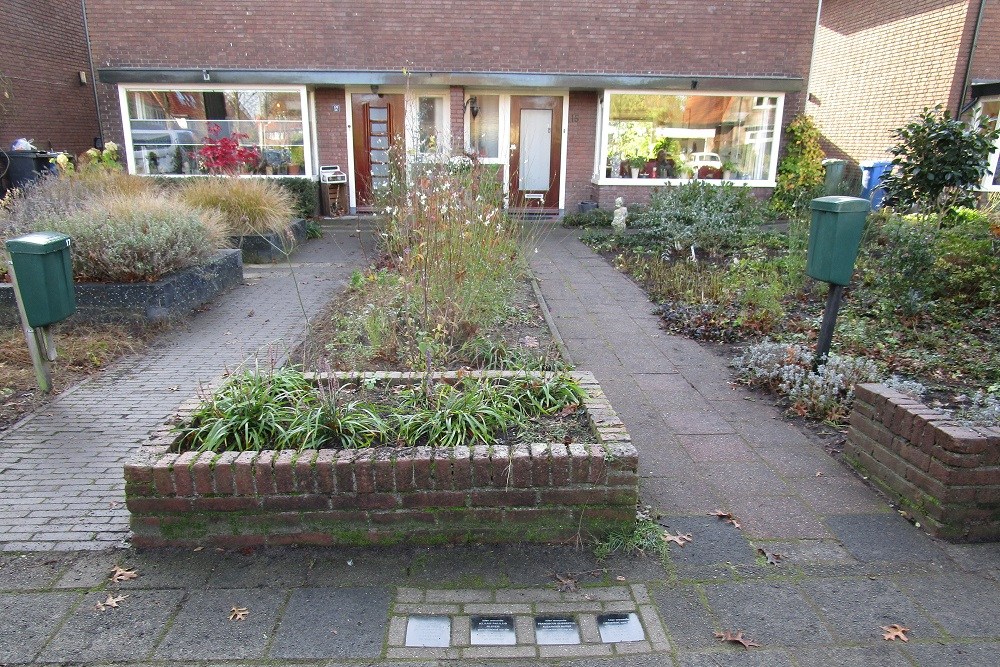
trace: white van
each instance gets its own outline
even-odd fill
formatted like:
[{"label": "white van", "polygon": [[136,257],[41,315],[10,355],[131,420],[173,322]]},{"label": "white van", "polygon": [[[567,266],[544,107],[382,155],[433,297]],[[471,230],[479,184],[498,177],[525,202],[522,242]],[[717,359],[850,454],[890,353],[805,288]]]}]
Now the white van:
[{"label": "white van", "polygon": [[[177,129],[165,129],[161,130],[132,130],[133,153],[137,174],[157,174],[190,173],[192,169],[196,169],[196,160],[189,154],[201,145],[191,130]],[[177,149],[180,148],[179,163]]]}]

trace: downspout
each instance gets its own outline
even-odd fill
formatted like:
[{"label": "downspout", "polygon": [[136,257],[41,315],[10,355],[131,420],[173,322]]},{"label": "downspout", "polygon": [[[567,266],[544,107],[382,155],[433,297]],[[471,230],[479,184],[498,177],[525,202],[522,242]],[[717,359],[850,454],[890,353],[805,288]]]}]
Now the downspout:
[{"label": "downspout", "polygon": [[809,103],[811,81],[813,64],[814,64],[817,47],[816,46],[822,11],[822,0],[818,0],[818,2],[810,60],[809,65],[809,73],[805,83],[805,98],[803,112],[805,113]]},{"label": "downspout", "polygon": [[980,0],[979,5],[978,12],[973,35],[969,50],[963,83],[957,107],[957,115],[960,116],[965,110],[965,97],[969,89],[974,56],[986,4],[986,0]]},{"label": "downspout", "polygon": [[91,79],[98,125],[99,136],[102,148],[104,143],[104,131],[97,86],[97,78],[93,60],[91,40],[89,32],[89,26],[87,16],[86,0],[81,0],[81,4],[83,19],[83,25],[87,47]]}]

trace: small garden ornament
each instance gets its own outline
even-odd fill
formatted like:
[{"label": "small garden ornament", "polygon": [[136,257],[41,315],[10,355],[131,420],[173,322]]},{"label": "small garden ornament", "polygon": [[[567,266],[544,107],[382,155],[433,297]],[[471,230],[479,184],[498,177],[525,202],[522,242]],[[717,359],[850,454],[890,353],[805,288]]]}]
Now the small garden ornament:
[{"label": "small garden ornament", "polygon": [[628,209],[624,205],[622,197],[618,197],[615,202],[616,206],[612,222],[613,229],[618,232],[624,231],[626,227],[626,220],[628,213]]}]

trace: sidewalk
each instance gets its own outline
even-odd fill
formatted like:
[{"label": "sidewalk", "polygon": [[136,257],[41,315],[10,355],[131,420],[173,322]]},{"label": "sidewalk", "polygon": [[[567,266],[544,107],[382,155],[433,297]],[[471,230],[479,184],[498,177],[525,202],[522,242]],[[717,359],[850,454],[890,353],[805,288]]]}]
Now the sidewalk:
[{"label": "sidewalk", "polygon": [[[554,228],[543,240],[533,265],[554,320],[578,367],[595,373],[631,433],[639,451],[643,501],[659,509],[672,533],[691,533],[691,543],[672,549],[665,567],[654,559],[615,557],[599,564],[587,550],[525,545],[447,548],[335,549],[291,548],[252,551],[60,552],[0,555],[0,664],[255,665],[437,665],[458,658],[471,666],[506,657],[505,665],[760,666],[991,666],[1000,663],[1000,545],[950,545],[931,539],[893,512],[872,490],[825,453],[818,442],[787,422],[767,402],[731,385],[725,359],[691,341],[663,334],[643,292],[564,230]],[[84,385],[0,440],[0,494],[17,499],[8,481],[46,488],[5,521],[7,536],[39,505],[59,502],[61,484],[86,487],[65,513],[86,510],[85,523],[107,511],[108,539],[71,540],[65,544],[40,528],[7,548],[83,548],[113,544],[124,536],[124,512],[106,507],[120,497],[120,459],[193,387],[272,339],[295,335],[300,324],[290,304],[269,296],[288,289],[288,278],[273,268],[256,271],[255,285],[241,289],[232,308],[221,303],[145,358],[125,361],[100,381]],[[351,239],[339,236],[339,250],[307,246],[297,278],[317,285],[305,302],[314,310],[346,275],[355,256]],[[449,648],[404,648],[406,619],[413,614],[438,614],[452,618]],[[518,630],[516,646],[470,646],[469,621],[475,614],[510,614]],[[570,614],[579,620],[581,645],[538,646],[532,625],[534,615]],[[595,633],[597,614],[635,612],[645,632],[642,641],[605,645]],[[73,481],[68,465],[87,448],[110,448],[103,470],[77,473],[95,481],[52,483],[55,473]],[[738,631],[762,646],[750,650],[717,641],[714,632]],[[879,627],[897,623],[910,629],[908,643],[884,641]],[[112,443],[101,433],[126,421],[135,436],[128,442]],[[136,569],[139,577],[119,584],[106,582],[114,564]],[[580,591],[556,592],[554,573],[574,573]],[[61,462],[13,454],[15,446],[45,448]],[[740,530],[707,514],[717,509],[733,512],[742,525]],[[127,595],[118,608],[94,609],[111,592]],[[56,448],[57,433],[73,434],[74,450]],[[246,621],[228,620],[233,606],[248,608]],[[769,566],[756,548],[784,557]]]},{"label": "sidewalk", "polygon": [[[128,538],[128,513],[124,506],[123,465],[137,445],[183,401],[196,393],[200,384],[213,381],[226,371],[259,358],[264,365],[273,357],[280,357],[304,335],[304,310],[311,317],[345,284],[352,270],[363,264],[354,225],[341,225],[335,231],[329,228],[322,239],[310,241],[292,255],[293,269],[286,264],[244,266],[244,283],[157,341],[146,355],[124,358],[96,378],[55,398],[48,406],[0,435],[0,551],[104,549],[122,544]],[[293,283],[293,272],[303,301],[300,305]]]}]

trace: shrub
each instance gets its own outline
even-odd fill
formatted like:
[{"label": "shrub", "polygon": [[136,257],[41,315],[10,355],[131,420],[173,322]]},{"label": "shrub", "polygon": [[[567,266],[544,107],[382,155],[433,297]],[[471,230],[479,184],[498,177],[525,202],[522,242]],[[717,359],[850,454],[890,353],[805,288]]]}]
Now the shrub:
[{"label": "shrub", "polygon": [[635,216],[635,225],[643,230],[639,237],[646,242],[656,243],[677,251],[693,248],[700,248],[714,254],[724,249],[740,247],[765,219],[765,206],[753,197],[749,189],[727,183],[715,185],[695,181],[685,184],[658,189],[652,194],[650,206]]},{"label": "shrub", "polygon": [[57,231],[69,235],[73,241],[71,248],[75,278],[80,281],[133,282],[156,280],[170,272],[203,262],[221,245],[220,227],[214,215],[157,195],[104,194],[95,196],[79,208],[63,215],[51,214],[38,217],[31,226],[35,230]]},{"label": "shrub", "polygon": [[319,205],[319,187],[316,181],[308,178],[280,178],[272,181],[289,193],[293,199],[294,213],[295,217],[307,218],[316,216]]},{"label": "shrub", "polygon": [[824,364],[812,372],[813,352],[805,346],[764,341],[748,347],[731,362],[741,379],[751,386],[767,388],[787,397],[796,413],[839,423],[847,416],[854,398],[855,384],[880,380],[879,370],[872,360],[830,354]]},{"label": "shrub", "polygon": [[791,121],[786,130],[786,153],[779,164],[775,190],[771,199],[771,204],[774,210],[785,213],[793,213],[803,210],[812,198],[820,194],[825,174],[823,164],[824,154],[820,144],[820,133],[810,116],[801,115]]},{"label": "shrub", "polygon": [[290,222],[294,207],[294,202],[288,191],[268,179],[252,179],[216,177],[208,178],[186,179],[179,189],[180,198],[187,204],[201,209],[218,211],[227,235],[235,236],[285,232]]},{"label": "shrub", "polygon": [[950,112],[940,104],[931,109],[927,108],[913,121],[892,132],[898,143],[889,151],[893,156],[894,171],[883,179],[886,194],[898,210],[908,210],[915,207],[922,212],[934,214],[940,217],[959,206],[975,206],[975,190],[989,169],[989,159],[995,142],[1000,136],[1000,130],[992,128],[994,119],[979,117],[969,123],[951,117]]},{"label": "shrub", "polygon": [[613,217],[613,213],[607,210],[596,208],[585,212],[567,213],[562,220],[562,226],[567,227],[610,227]]}]

